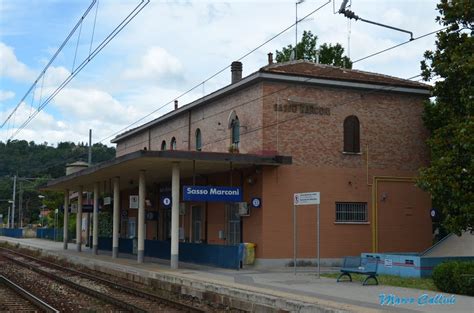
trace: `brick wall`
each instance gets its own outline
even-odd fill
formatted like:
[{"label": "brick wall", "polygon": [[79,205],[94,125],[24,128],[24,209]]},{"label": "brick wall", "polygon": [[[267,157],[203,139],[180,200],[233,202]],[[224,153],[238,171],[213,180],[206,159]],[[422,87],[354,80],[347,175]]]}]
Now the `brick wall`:
[{"label": "brick wall", "polygon": [[[235,111],[239,119],[241,127],[241,142],[239,146],[240,153],[254,153],[262,150],[262,138],[260,129],[262,125],[262,112],[261,99],[262,91],[261,84],[257,84],[205,105],[184,113],[140,133],[120,141],[117,145],[117,156],[144,149],[145,146],[148,150],[160,150],[162,141],[165,140],[169,150],[172,137],[176,137],[178,150],[195,150],[195,135],[197,127],[201,130],[202,138],[202,151],[219,152],[227,152],[231,143],[231,133],[228,125],[231,112]],[[191,119],[191,127],[189,128],[189,119]]]}]

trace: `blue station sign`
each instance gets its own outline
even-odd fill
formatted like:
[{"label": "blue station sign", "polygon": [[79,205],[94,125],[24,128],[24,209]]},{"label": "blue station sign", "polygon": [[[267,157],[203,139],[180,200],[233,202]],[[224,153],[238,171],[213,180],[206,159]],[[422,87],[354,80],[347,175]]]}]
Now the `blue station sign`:
[{"label": "blue station sign", "polygon": [[211,202],[242,202],[242,191],[240,187],[214,186],[183,186],[183,197],[184,201],[197,201],[202,202],[206,201]]}]

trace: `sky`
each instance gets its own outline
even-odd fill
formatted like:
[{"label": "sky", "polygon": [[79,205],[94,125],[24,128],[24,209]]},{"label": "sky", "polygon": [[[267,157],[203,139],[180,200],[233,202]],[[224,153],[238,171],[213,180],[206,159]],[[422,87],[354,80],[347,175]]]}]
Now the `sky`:
[{"label": "sky", "polygon": [[[0,130],[0,141],[5,142],[9,139],[33,141],[53,145],[63,141],[87,142],[89,129],[93,129],[92,141],[111,145],[110,140],[120,133],[169,112],[173,107],[173,100],[178,99],[180,106],[230,84],[230,67],[206,82],[210,76],[230,65],[232,61],[241,59],[244,77],[267,65],[267,54],[295,42],[295,27],[290,29],[244,58],[242,57],[295,22],[296,16],[296,1],[284,0],[236,1],[163,1],[153,0],[106,46],[54,97],[50,98],[53,93],[101,43],[141,1],[137,0],[98,0],[38,82],[34,85],[35,81],[93,1],[85,0],[0,0],[0,125],[4,123],[15,107],[19,104],[16,111]],[[298,20],[326,3],[330,2],[298,24],[299,38],[304,30],[309,30],[318,36],[318,43],[340,43],[353,61],[408,40],[408,34],[354,20],[350,21],[336,12],[343,0],[307,0],[297,6]],[[352,0],[351,9],[361,18],[412,31],[415,38],[441,28],[435,21],[437,13],[435,0]],[[431,35],[354,64],[354,69],[407,78],[420,74],[420,63],[426,50],[434,49],[436,35]],[[31,116],[36,116],[19,133],[15,131]],[[192,91],[180,96],[194,87]]]}]

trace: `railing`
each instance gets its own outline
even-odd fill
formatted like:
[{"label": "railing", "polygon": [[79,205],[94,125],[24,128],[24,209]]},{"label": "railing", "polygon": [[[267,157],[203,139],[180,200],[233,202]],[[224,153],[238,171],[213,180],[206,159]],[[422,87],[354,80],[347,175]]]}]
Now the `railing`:
[{"label": "railing", "polygon": [[18,238],[23,238],[23,229],[19,228],[1,228],[0,231],[0,235],[2,236]]},{"label": "railing", "polygon": [[[237,245],[218,245],[189,243],[179,243],[179,261],[207,265],[225,268],[240,269],[240,262],[242,258],[242,249]],[[171,244],[170,241],[145,240],[145,256],[163,259],[170,259]],[[134,254],[134,239],[119,238],[119,252],[123,253]],[[112,250],[112,238],[103,237],[99,237],[98,244],[99,250]]]},{"label": "railing", "polygon": [[63,240],[63,229],[47,228],[38,228],[36,231],[36,237],[39,238],[52,240],[61,241]]}]

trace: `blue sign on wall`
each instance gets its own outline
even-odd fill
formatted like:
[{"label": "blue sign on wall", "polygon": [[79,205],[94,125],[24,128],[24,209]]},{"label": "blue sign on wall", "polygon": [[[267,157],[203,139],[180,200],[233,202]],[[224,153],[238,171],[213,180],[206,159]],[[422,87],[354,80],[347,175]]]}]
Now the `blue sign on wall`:
[{"label": "blue sign on wall", "polygon": [[242,191],[240,187],[214,186],[183,186],[183,197],[184,201],[197,201],[220,202],[242,202]]},{"label": "blue sign on wall", "polygon": [[171,194],[165,194],[160,197],[160,201],[164,208],[171,208],[172,201]]}]

